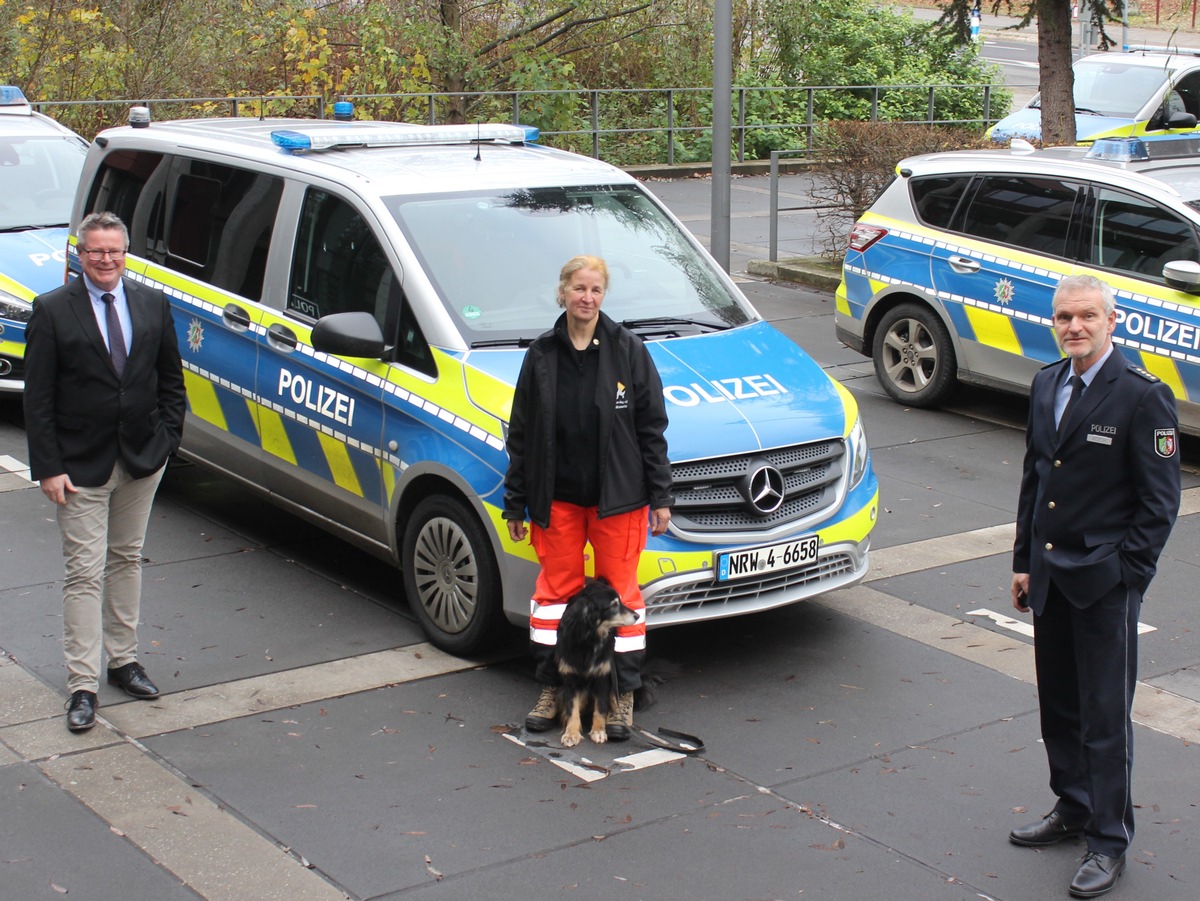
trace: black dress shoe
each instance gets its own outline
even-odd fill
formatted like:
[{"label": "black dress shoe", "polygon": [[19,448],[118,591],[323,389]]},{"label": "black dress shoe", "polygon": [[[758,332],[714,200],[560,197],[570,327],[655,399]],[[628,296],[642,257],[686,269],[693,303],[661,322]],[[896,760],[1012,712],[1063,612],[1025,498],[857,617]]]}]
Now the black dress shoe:
[{"label": "black dress shoe", "polygon": [[95,723],[95,712],[97,705],[97,693],[85,690],[78,690],[73,693],[66,705],[67,713],[67,728],[72,732],[82,732],[91,729]]},{"label": "black dress shoe", "polygon": [[1069,887],[1070,895],[1080,898],[1094,898],[1107,893],[1114,887],[1126,864],[1125,854],[1115,857],[1110,857],[1090,850],[1085,856],[1082,863]]},{"label": "black dress shoe", "polygon": [[1009,839],[1015,844],[1031,847],[1040,847],[1052,845],[1069,838],[1083,835],[1083,824],[1069,824],[1057,811],[1053,811],[1038,822],[1014,829],[1010,832]]},{"label": "black dress shoe", "polygon": [[143,668],[138,662],[134,661],[118,668],[110,668],[107,672],[107,680],[109,684],[117,686],[134,698],[143,699],[156,698],[159,694],[159,690],[149,678]]}]

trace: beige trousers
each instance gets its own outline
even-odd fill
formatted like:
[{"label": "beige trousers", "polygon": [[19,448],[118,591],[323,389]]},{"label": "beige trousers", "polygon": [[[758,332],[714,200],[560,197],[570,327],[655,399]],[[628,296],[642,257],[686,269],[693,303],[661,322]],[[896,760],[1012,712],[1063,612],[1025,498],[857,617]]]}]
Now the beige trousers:
[{"label": "beige trousers", "polygon": [[102,643],[112,669],[137,660],[137,625],[140,612],[142,551],[153,498],[166,466],[145,478],[133,479],[119,460],[106,485],[90,488],[79,487],[57,511],[65,561],[63,600],[64,647],[68,673],[68,691],[98,691]]}]

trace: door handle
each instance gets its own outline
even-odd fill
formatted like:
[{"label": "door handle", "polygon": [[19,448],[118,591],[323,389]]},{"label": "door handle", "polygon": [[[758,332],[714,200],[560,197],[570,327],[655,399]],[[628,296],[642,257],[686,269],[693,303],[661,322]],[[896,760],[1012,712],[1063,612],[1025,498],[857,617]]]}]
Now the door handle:
[{"label": "door handle", "polygon": [[225,306],[222,316],[224,322],[236,331],[247,331],[251,326],[251,320],[248,313],[242,308],[236,304],[230,303]]},{"label": "door handle", "polygon": [[297,344],[297,336],[290,328],[279,323],[275,323],[269,327],[267,333],[268,343],[277,349],[287,352],[295,351]]},{"label": "door handle", "polygon": [[979,262],[963,256],[954,255],[949,257],[948,263],[954,271],[960,274],[968,274],[978,272],[982,266]]}]

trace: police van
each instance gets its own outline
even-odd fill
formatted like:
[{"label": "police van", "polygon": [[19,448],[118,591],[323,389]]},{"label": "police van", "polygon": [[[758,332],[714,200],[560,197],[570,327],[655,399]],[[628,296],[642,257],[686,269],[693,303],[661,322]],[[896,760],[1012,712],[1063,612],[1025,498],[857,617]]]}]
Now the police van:
[{"label": "police van", "polygon": [[[72,218],[74,226],[89,212],[111,209],[129,226],[128,277],[162,289],[171,297],[185,370],[189,414],[181,453],[401,567],[405,593],[432,642],[453,653],[469,656],[497,637],[501,621],[527,625],[537,562],[529,543],[512,543],[502,518],[506,430],[515,382],[527,345],[555,322],[558,269],[572,256],[587,252],[605,258],[612,273],[604,311],[644,338],[663,380],[677,503],[668,535],[650,539],[639,567],[650,627],[736,615],[785,605],[862,579],[879,496],[856,404],[812,359],[760,317],[696,241],[633,177],[602,162],[537,145],[535,130],[510,125],[412,126],[385,122],[230,119],[147,123],[103,131],[90,148]],[[79,268],[73,231],[68,263]]]},{"label": "police van", "polygon": [[25,328],[31,313],[31,298],[64,283],[67,227],[78,179],[87,150],[87,142],[50,118],[34,111],[19,88],[0,84],[0,392],[18,392],[24,389]]},{"label": "police van", "polygon": [[946,401],[959,381],[1026,394],[1038,369],[1061,358],[1052,327],[1051,298],[1058,281],[1067,275],[1091,274],[1111,284],[1117,300],[1114,344],[1136,364],[1171,387],[1177,399],[1181,429],[1200,435],[1200,140],[1193,136],[1100,139],[1091,147],[948,152],[909,158],[898,163],[897,176],[852,228],[836,300],[835,324],[841,342],[872,358],[878,379],[893,399],[910,406],[935,406]]}]

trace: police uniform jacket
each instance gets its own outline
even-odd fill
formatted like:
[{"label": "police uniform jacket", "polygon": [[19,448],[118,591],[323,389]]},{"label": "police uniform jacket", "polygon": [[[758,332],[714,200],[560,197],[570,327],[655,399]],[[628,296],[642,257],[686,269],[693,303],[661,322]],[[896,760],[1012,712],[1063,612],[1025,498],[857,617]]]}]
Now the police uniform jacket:
[{"label": "police uniform jacket", "polygon": [[123,283],[132,325],[131,349],[122,374],[118,378],[82,278],[76,278],[66,285],[36,297],[27,330],[24,408],[32,480],[67,474],[76,486],[97,487],[109,480],[119,455],[130,475],[138,479],[156,472],[180,444],[186,408],[186,397],[176,333],[168,300],[163,292],[125,279]]},{"label": "police uniform jacket", "polygon": [[1116,348],[1069,411],[1060,437],[1054,421],[1055,395],[1070,359],[1042,368],[1032,385],[1025,455],[1018,504],[1013,572],[1030,574],[1028,605],[1038,616],[1044,610],[1050,578],[1074,606],[1085,608],[1122,583],[1142,594],[1150,582],[1181,502],[1176,408],[1173,394],[1159,379],[1133,366]]},{"label": "police uniform jacket", "polygon": [[[672,479],[665,436],[668,421],[660,376],[642,340],[600,311],[595,336],[601,343],[594,412],[599,421],[600,498],[597,511],[601,517],[627,512],[648,504],[653,508],[672,506]],[[555,421],[559,332],[565,332],[565,314],[561,315],[554,328],[538,337],[528,349],[515,389],[507,445],[510,460],[505,481],[504,518],[512,521],[528,518],[542,528],[548,528],[555,483]]]}]

